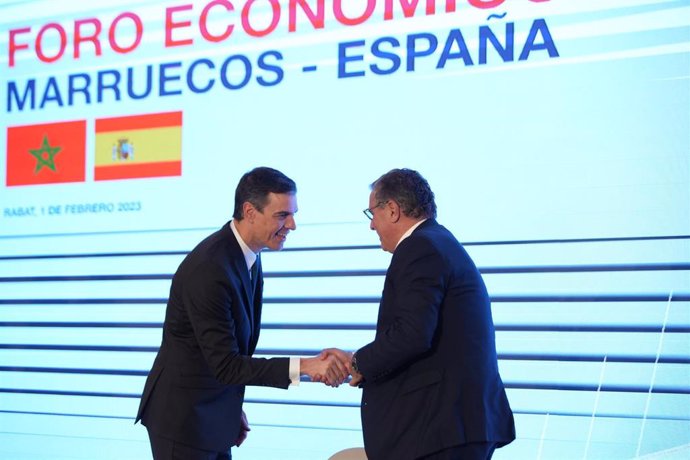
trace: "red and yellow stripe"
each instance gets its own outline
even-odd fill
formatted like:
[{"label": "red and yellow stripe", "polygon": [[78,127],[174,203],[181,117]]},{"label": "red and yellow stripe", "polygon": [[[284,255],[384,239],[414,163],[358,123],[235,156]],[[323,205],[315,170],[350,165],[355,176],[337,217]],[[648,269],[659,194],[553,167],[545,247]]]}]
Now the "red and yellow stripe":
[{"label": "red and yellow stripe", "polygon": [[[108,180],[181,175],[181,148],[182,112],[159,113],[100,119],[96,119],[95,180]],[[114,159],[113,150],[122,139],[134,147],[133,158],[125,160]]]}]

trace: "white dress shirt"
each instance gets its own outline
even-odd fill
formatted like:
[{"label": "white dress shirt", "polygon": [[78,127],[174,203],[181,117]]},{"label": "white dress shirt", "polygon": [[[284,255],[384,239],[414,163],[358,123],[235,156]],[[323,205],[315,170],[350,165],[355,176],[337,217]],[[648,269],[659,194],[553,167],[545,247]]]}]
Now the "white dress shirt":
[{"label": "white dress shirt", "polygon": [[[233,219],[230,223],[230,227],[238,242],[242,250],[251,279],[251,268],[259,256],[251,250],[243,240],[235,226]],[[297,386],[300,382],[300,358],[294,357],[290,357],[289,371],[290,385]]]}]

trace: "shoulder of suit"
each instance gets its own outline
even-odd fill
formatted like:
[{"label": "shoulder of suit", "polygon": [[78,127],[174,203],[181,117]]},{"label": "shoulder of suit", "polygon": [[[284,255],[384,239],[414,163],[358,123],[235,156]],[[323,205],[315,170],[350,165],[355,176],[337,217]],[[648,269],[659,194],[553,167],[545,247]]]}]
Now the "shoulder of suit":
[{"label": "shoulder of suit", "polygon": [[434,234],[445,229],[433,219],[428,219],[421,224],[412,232],[408,238],[414,237],[419,238],[428,238],[432,234]]},{"label": "shoulder of suit", "polygon": [[196,246],[187,256],[185,259],[186,264],[198,269],[205,267],[209,270],[213,270],[214,267],[222,270],[224,265],[227,265],[228,258],[231,258],[235,252],[240,251],[239,245],[234,238],[232,232],[228,226],[227,230],[223,228],[209,235],[196,245]]},{"label": "shoulder of suit", "polygon": [[432,251],[438,251],[447,249],[447,244],[458,244],[457,240],[451,232],[443,226],[439,224],[434,220],[430,219],[415,229],[409,237],[401,243],[401,247],[407,241],[408,244],[404,247],[413,248],[422,251],[426,248]]}]

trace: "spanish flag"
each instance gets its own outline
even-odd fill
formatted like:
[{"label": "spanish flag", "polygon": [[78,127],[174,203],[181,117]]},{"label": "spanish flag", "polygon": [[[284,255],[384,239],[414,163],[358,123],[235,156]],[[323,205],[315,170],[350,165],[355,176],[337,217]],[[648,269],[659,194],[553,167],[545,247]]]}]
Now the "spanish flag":
[{"label": "spanish flag", "polygon": [[7,129],[6,186],[13,186],[60,183],[81,182],[85,181],[85,150],[86,120],[9,127]]},{"label": "spanish flag", "polygon": [[182,111],[170,112],[101,119],[95,121],[96,140],[94,177],[96,181],[150,177],[181,176],[181,147]]}]

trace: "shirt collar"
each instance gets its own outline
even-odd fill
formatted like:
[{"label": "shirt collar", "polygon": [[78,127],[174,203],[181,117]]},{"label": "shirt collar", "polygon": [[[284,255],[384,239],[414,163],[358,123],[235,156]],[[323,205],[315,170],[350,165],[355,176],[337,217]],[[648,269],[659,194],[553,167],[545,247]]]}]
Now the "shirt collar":
[{"label": "shirt collar", "polygon": [[247,266],[248,270],[251,270],[251,268],[255,262],[258,256],[250,249],[241,237],[236,227],[235,228],[234,220],[231,220],[230,227],[238,242],[240,246],[244,256]]},{"label": "shirt collar", "polygon": [[405,239],[410,236],[415,229],[420,225],[428,219],[425,218],[416,223],[407,230],[402,236],[398,242],[396,246],[396,247]]}]

